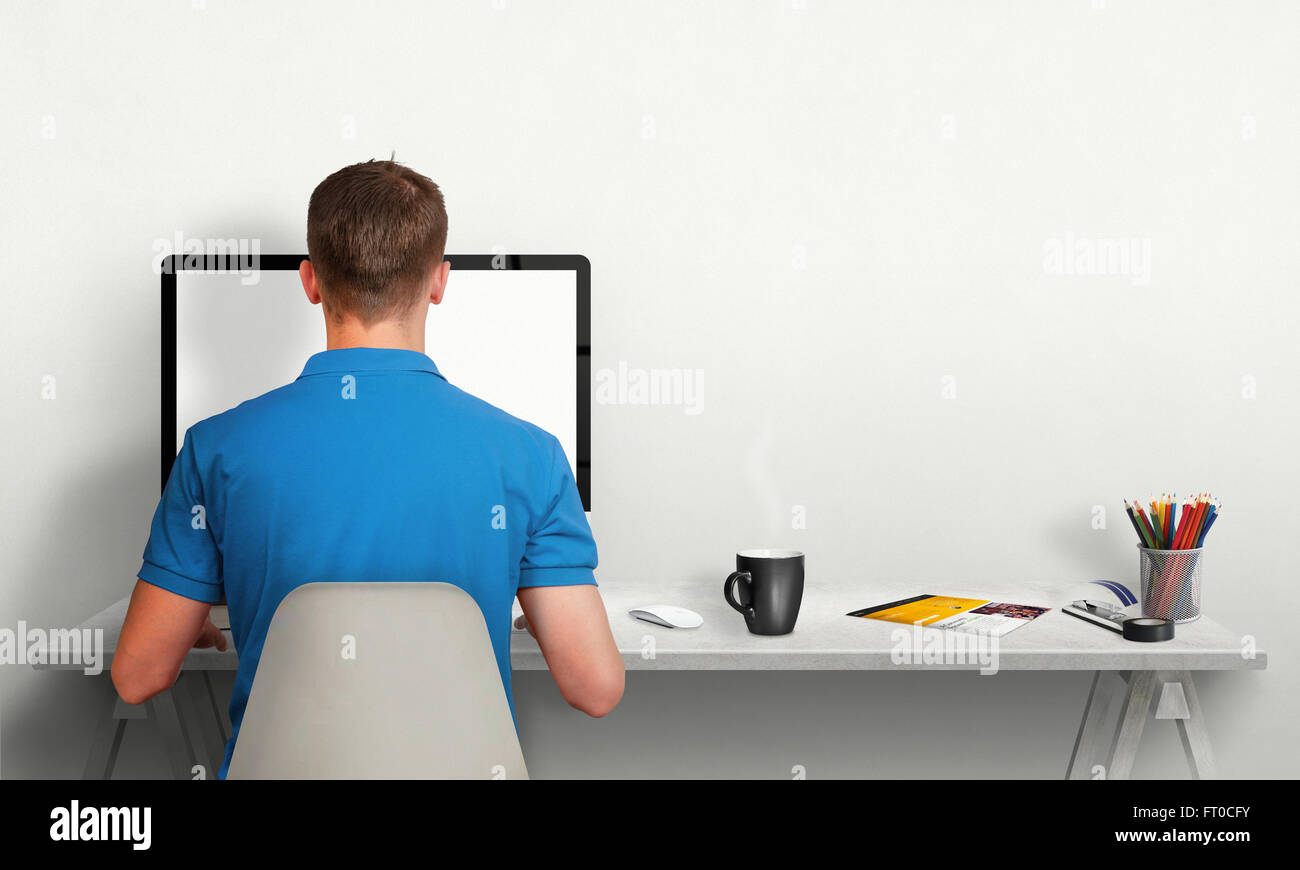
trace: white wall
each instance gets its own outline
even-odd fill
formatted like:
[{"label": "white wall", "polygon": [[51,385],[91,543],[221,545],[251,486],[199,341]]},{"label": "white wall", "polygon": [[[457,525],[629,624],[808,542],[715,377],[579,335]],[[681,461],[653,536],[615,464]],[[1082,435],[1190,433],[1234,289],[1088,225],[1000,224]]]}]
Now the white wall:
[{"label": "white wall", "polygon": [[[593,490],[602,584],[682,576],[717,586],[736,546],[798,546],[810,553],[810,577],[856,577],[869,604],[874,578],[962,579],[1134,577],[1136,557],[1120,499],[1163,489],[1211,489],[1225,500],[1206,573],[1206,612],[1270,650],[1268,672],[1210,677],[1202,692],[1225,776],[1300,776],[1288,739],[1296,713],[1293,540],[1300,429],[1296,339],[1300,170],[1300,6],[1258,2],[679,2],[246,3],[242,2],[7,3],[0,14],[3,316],[0,421],[0,624],[72,625],[129,590],[157,495],[158,281],[149,269],[156,238],[257,237],[266,253],[302,251],[307,195],[339,166],[392,151],[445,188],[454,251],[584,252],[593,262],[593,366],[704,370],[702,409],[600,405],[593,409]],[[542,676],[520,679],[520,722],[535,774],[785,776],[796,762],[826,773],[940,775],[969,755],[1019,764],[1016,775],[1059,776],[1085,689],[1082,675],[931,676],[942,704],[899,675],[635,675],[624,708],[604,723],[574,723]],[[76,775],[96,712],[84,680],[0,667],[4,775]],[[1051,275],[1044,254],[1067,237],[1134,240],[1150,249],[1149,275]],[[1176,737],[1153,728],[1147,774],[1180,773]],[[983,760],[958,771],[993,776],[1006,765]],[[1092,529],[1093,505],[1109,509],[1108,529]],[[930,727],[958,711],[972,727]],[[43,376],[56,377],[57,399],[41,399]],[[790,528],[795,505],[806,508],[807,529]],[[750,742],[717,741],[744,726]]]}]

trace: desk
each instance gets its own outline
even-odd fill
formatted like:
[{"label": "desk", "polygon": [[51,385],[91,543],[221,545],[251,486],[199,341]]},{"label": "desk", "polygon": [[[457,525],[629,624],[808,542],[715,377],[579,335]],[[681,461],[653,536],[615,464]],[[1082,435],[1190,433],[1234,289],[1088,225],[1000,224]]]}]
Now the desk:
[{"label": "desk", "polygon": [[[1173,641],[1153,644],[1134,643],[1063,613],[1059,607],[1077,584],[1020,583],[965,589],[956,584],[809,582],[795,632],[782,638],[749,635],[742,617],[722,601],[722,571],[716,581],[648,583],[606,581],[601,587],[616,642],[630,670],[980,670],[980,661],[895,663],[899,625],[845,616],[851,610],[925,592],[1047,606],[1053,610],[999,640],[996,663],[998,671],[1092,671],[1093,679],[1066,772],[1067,778],[1128,778],[1147,722],[1150,718],[1175,720],[1192,773],[1205,779],[1215,775],[1212,751],[1192,676],[1195,671],[1264,669],[1268,664],[1265,651],[1244,655],[1242,637],[1207,618],[1178,627]],[[190,651],[175,688],[134,709],[117,701],[108,708],[86,770],[88,777],[103,777],[108,773],[127,718],[149,718],[157,723],[178,776],[189,778],[194,762],[216,770],[229,729],[224,706],[213,694],[208,673],[237,668],[237,654],[206,649]],[[656,603],[671,603],[698,611],[705,619],[700,629],[669,630],[630,617],[627,610]],[[104,629],[105,681],[127,606],[124,598],[79,626]],[[512,668],[543,671],[546,664],[534,639],[524,632],[512,636]],[[1103,728],[1112,703],[1120,702],[1120,715],[1112,733]],[[933,629],[923,632],[926,639],[941,633]]]},{"label": "desk", "polygon": [[[183,661],[181,673],[173,687],[138,705],[129,705],[119,698],[112,684],[109,672],[129,603],[129,596],[114,603],[78,626],[79,630],[103,630],[103,672],[93,680],[101,696],[101,710],[83,776],[87,779],[110,779],[128,722],[137,721],[154,724],[165,748],[174,777],[178,779],[214,778],[224,757],[224,745],[232,733],[227,711],[229,698],[219,698],[209,677],[212,671],[235,671],[239,665],[232,644],[225,653],[210,649],[192,649]],[[36,669],[83,670],[80,664],[35,665]]]}]

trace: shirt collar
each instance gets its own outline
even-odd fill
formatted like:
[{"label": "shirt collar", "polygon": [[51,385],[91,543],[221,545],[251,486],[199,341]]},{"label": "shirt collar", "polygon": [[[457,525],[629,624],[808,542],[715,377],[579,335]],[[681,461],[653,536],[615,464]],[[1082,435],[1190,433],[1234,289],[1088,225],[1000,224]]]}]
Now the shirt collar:
[{"label": "shirt collar", "polygon": [[372,371],[415,371],[428,372],[446,380],[429,356],[419,352],[405,349],[356,347],[323,351],[312,355],[307,362],[299,378],[329,373]]}]

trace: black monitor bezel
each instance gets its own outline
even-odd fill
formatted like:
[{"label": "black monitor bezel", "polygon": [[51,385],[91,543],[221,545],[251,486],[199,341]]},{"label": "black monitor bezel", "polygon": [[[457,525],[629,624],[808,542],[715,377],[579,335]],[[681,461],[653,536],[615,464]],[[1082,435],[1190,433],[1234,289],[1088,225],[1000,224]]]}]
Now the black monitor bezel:
[{"label": "black monitor bezel", "polygon": [[[502,270],[573,271],[577,276],[577,336],[576,359],[577,410],[576,481],[584,510],[591,511],[590,414],[591,393],[590,344],[590,264],[586,256],[573,254],[450,254],[445,257],[454,270]],[[163,260],[161,271],[161,486],[165,487],[179,447],[176,441],[177,386],[176,275],[183,271],[237,271],[249,268],[249,259],[253,260],[252,268],[259,271],[296,271],[306,255],[173,254]]]}]

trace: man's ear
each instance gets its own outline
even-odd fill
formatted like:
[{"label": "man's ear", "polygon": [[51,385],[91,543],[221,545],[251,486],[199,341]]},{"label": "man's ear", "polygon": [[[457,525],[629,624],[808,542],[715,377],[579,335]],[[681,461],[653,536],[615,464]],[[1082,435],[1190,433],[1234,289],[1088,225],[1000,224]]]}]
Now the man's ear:
[{"label": "man's ear", "polygon": [[315,305],[320,304],[322,300],[316,280],[313,267],[309,260],[303,260],[299,267],[299,275],[307,298],[311,304]]},{"label": "man's ear", "polygon": [[444,295],[450,270],[450,261],[443,260],[434,268],[430,283],[429,302],[433,305],[440,304]]}]

